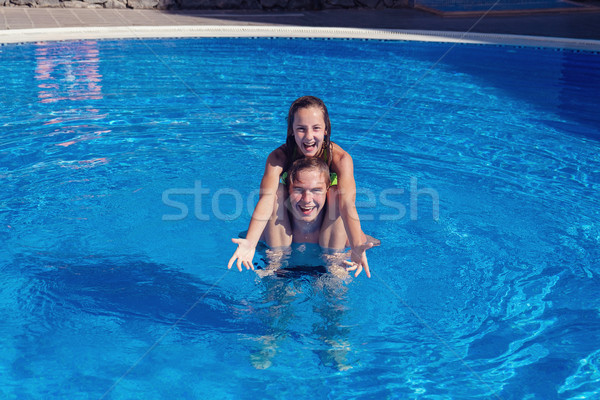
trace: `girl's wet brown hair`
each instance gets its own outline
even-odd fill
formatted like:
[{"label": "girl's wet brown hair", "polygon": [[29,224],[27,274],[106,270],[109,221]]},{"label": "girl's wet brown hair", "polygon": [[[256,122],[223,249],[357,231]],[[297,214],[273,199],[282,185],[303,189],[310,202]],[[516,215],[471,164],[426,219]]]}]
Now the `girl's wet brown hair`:
[{"label": "girl's wet brown hair", "polygon": [[[294,136],[293,127],[295,113],[300,109],[315,107],[322,111],[325,124],[325,130],[324,141],[321,150],[316,156],[327,162],[329,166],[331,162],[331,143],[330,139],[331,133],[331,124],[327,108],[322,100],[314,96],[304,96],[295,100],[290,107],[287,119],[287,133],[286,144],[287,168],[296,160],[303,157],[302,152],[296,149],[296,144]],[[324,149],[327,149],[327,155],[325,155]]]}]

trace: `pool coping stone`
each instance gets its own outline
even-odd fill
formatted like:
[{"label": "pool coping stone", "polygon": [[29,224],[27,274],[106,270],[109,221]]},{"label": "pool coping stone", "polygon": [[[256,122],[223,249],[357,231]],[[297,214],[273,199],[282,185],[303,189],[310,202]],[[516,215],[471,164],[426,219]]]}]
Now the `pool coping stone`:
[{"label": "pool coping stone", "polygon": [[330,37],[367,38],[391,40],[419,40],[453,42],[466,42],[566,48],[597,51],[600,38],[600,12],[576,13],[560,13],[501,16],[486,15],[475,17],[446,18],[415,9],[351,10],[333,10],[290,12],[169,11],[149,10],[91,9],[0,7],[0,43],[12,43],[55,40],[160,37],[259,36],[290,37]]},{"label": "pool coping stone", "polygon": [[0,30],[0,43],[11,43],[42,42],[52,40],[115,39],[178,38],[209,37],[279,37],[302,38],[338,38],[436,42],[524,46],[529,47],[561,48],[591,51],[600,51],[600,40],[543,37],[535,36],[462,32],[386,29],[343,28],[329,27],[229,25],[183,25],[181,26],[133,26],[111,27],[77,27]]}]

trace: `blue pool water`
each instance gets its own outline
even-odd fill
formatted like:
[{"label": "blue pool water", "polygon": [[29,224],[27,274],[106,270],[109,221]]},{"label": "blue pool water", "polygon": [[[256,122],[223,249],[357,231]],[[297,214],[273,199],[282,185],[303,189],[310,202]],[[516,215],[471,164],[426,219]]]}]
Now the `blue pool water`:
[{"label": "blue pool water", "polygon": [[[24,399],[52,398],[87,399],[231,398],[558,399],[593,398],[600,395],[600,102],[600,55],[592,52],[441,43],[284,39],[177,39],[169,40],[80,41],[0,46],[0,105],[0,244],[0,397]],[[332,138],[353,155],[364,231],[382,240],[382,246],[368,252],[373,277],[346,278],[336,272],[277,277],[225,269],[234,247],[229,240],[247,227],[267,154],[284,141],[287,107],[297,96],[318,95],[328,104],[333,126]],[[298,264],[323,263],[302,246],[290,256]],[[264,249],[254,261],[266,268]]]}]

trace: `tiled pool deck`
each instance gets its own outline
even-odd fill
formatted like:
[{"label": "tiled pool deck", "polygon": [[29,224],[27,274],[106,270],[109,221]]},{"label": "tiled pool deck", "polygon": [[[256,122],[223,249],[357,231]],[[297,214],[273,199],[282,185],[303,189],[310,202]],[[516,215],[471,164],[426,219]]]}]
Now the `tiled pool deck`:
[{"label": "tiled pool deck", "polygon": [[20,7],[0,7],[0,42],[15,41],[15,35],[11,41],[5,38],[14,33],[17,38],[25,32],[36,32],[42,38],[54,31],[96,28],[103,33],[120,29],[155,29],[184,27],[200,29],[204,27],[245,27],[249,29],[272,28],[288,30],[298,27],[326,27],[393,30],[446,31],[461,33],[490,33],[600,40],[600,7],[593,11],[574,13],[556,13],[520,15],[493,15],[453,17],[443,17],[414,9],[356,10],[335,10],[268,13],[257,11],[238,12],[228,11],[172,11],[116,9],[24,8]]}]

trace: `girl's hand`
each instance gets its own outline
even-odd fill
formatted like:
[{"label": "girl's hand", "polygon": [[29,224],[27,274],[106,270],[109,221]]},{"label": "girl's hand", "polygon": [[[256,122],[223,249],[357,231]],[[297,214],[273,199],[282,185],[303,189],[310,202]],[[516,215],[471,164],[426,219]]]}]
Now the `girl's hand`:
[{"label": "girl's hand", "polygon": [[253,258],[255,253],[256,245],[252,244],[249,240],[245,239],[232,238],[232,242],[238,244],[238,247],[229,261],[228,266],[230,270],[237,258],[237,262],[236,264],[239,271],[242,271],[242,265],[244,265],[247,270],[254,269],[253,264]]},{"label": "girl's hand", "polygon": [[352,271],[356,270],[355,277],[357,277],[362,271],[364,267],[364,269],[368,278],[372,277],[371,276],[366,255],[366,251],[374,246],[373,242],[368,242],[364,244],[359,246],[352,249],[350,255],[351,261],[343,261],[348,266],[347,270]]}]

